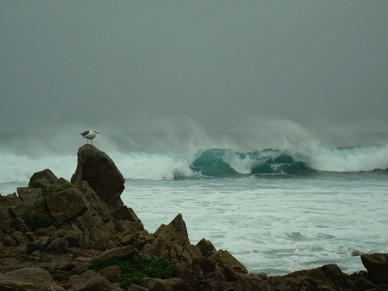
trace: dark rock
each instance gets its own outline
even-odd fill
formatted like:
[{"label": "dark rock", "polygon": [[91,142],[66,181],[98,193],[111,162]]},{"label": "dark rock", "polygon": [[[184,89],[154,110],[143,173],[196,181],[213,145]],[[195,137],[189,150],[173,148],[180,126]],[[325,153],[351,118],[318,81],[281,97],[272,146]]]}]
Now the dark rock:
[{"label": "dark rock", "polygon": [[192,261],[193,266],[198,265],[203,272],[204,274],[209,273],[216,271],[216,262],[205,257],[199,257],[201,258],[197,258],[193,259],[193,263]]},{"label": "dark rock", "polygon": [[380,288],[365,278],[361,278],[354,283],[350,289],[350,291],[362,291],[369,290],[371,291],[376,290],[381,290]]},{"label": "dark rock", "polygon": [[121,268],[120,267],[116,265],[111,265],[113,266],[109,266],[102,269],[98,272],[99,275],[107,279],[108,280],[113,277],[119,278],[122,274]]},{"label": "dark rock", "polygon": [[179,214],[167,225],[162,224],[155,232],[154,234],[157,238],[164,239],[162,240],[173,242],[182,246],[184,246],[190,243],[186,226],[181,214]]},{"label": "dark rock", "polygon": [[83,234],[82,232],[76,224],[72,224],[72,226],[66,230],[66,232],[64,238],[68,243],[68,246],[71,247],[83,247],[85,244],[83,238]]},{"label": "dark rock", "polygon": [[109,281],[98,274],[92,271],[87,271],[81,275],[74,275],[70,277],[70,281],[72,285],[72,289],[76,291],[101,291],[112,290],[111,288],[111,284]]},{"label": "dark rock", "polygon": [[58,179],[51,170],[47,169],[44,170],[39,172],[34,173],[29,182],[29,187],[34,188],[45,188],[50,186],[54,184],[58,181]]},{"label": "dark rock", "polygon": [[178,286],[182,285],[182,279],[178,278],[173,278],[162,280],[164,279],[153,278],[149,278],[147,277],[143,279],[144,283],[144,284],[148,289],[150,291],[171,291],[176,290],[176,286]]},{"label": "dark rock", "polygon": [[28,291],[49,290],[64,290],[63,288],[61,289],[56,284],[56,283],[51,276],[47,271],[40,268],[32,267],[23,268],[5,273],[6,274],[0,274],[0,290],[24,290]]},{"label": "dark rock", "polygon": [[68,246],[68,241],[63,238],[57,238],[55,239],[49,243],[45,250],[47,252],[56,254],[65,253],[69,251]]},{"label": "dark rock", "polygon": [[218,263],[223,266],[229,267],[235,271],[236,272],[247,274],[248,272],[245,266],[242,264],[232,255],[226,250],[220,250],[216,253],[208,258]]},{"label": "dark rock", "polygon": [[197,245],[197,246],[200,250],[203,256],[208,258],[209,256],[214,255],[217,251],[213,244],[210,241],[203,238],[203,239],[198,242]]},{"label": "dark rock", "polygon": [[43,249],[42,242],[39,240],[34,240],[36,241],[29,242],[26,247],[26,253],[31,253],[37,250],[42,251]]},{"label": "dark rock", "polygon": [[104,202],[116,209],[117,209],[123,205],[120,196],[124,188],[125,179],[109,156],[92,145],[85,145],[78,149],[78,162],[76,170],[71,179],[72,183],[77,186],[81,185],[82,181],[87,181],[90,186],[102,200]]},{"label": "dark rock", "polygon": [[11,224],[11,227],[18,231],[25,233],[31,232],[30,231],[30,230],[23,220],[18,217],[14,219]]},{"label": "dark rock", "polygon": [[123,259],[127,259],[131,258],[137,254],[137,249],[132,246],[126,246],[124,247],[119,247],[105,251],[100,254],[92,259],[92,263],[93,261],[95,263],[108,261],[116,258]]},{"label": "dark rock", "polygon": [[51,217],[54,219],[56,225],[61,225],[79,216],[87,210],[87,201],[79,190],[75,188],[70,188],[65,190],[58,193],[54,193],[46,197],[46,201],[47,207]]},{"label": "dark rock", "polygon": [[149,289],[139,285],[133,284],[130,286],[129,287],[128,291],[149,291]]},{"label": "dark rock", "polygon": [[11,235],[14,240],[16,241],[17,245],[22,246],[22,245],[26,245],[29,241],[28,237],[26,235],[19,231],[14,231]]},{"label": "dark rock", "polygon": [[127,220],[135,222],[140,222],[140,220],[132,209],[124,205],[118,209],[112,212],[112,215],[115,219],[120,220]]},{"label": "dark rock", "polygon": [[367,270],[370,279],[373,283],[378,284],[388,284],[388,253],[375,253],[373,254],[365,254],[361,255],[361,259],[363,264]]},{"label": "dark rock", "polygon": [[347,290],[351,287],[351,283],[349,281],[349,276],[343,273],[337,265],[332,264],[330,265],[325,265],[321,267],[310,270],[306,270],[298,271],[282,276],[269,277],[265,280],[255,283],[259,290],[323,290],[330,290],[334,291],[341,290]]}]

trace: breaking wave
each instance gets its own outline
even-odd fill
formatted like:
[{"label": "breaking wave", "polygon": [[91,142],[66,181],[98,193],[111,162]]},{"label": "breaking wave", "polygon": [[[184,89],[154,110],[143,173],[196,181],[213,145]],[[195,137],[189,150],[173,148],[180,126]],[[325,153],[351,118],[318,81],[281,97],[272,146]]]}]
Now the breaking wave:
[{"label": "breaking wave", "polygon": [[[303,152],[280,150],[272,148],[249,152],[231,149],[215,148],[205,149],[191,153],[167,151],[141,152],[108,152],[126,179],[159,180],[172,180],[176,179],[214,177],[273,176],[304,176],[323,173],[388,173],[388,146],[378,146],[374,147],[356,147],[325,149]],[[0,152],[2,158],[0,183],[19,182],[27,182],[34,172],[49,168],[58,176],[70,179],[76,168],[76,157],[72,155],[62,155],[33,158]]]},{"label": "breaking wave", "polygon": [[192,170],[206,176],[214,176],[218,177],[223,176],[250,175],[307,175],[313,173],[327,172],[344,173],[369,172],[379,170],[386,170],[388,167],[388,146],[382,147],[355,147],[328,149],[320,149],[313,152],[290,152],[273,149],[267,149],[259,151],[249,152],[244,152],[227,149],[212,149],[201,151],[197,156],[191,166]]}]

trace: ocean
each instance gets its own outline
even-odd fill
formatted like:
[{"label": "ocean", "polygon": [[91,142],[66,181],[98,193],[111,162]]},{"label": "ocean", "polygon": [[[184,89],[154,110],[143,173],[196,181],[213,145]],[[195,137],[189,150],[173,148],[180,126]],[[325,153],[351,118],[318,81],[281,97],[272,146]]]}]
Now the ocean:
[{"label": "ocean", "polygon": [[[182,214],[187,226],[191,243],[195,244],[203,238],[210,240],[216,248],[228,250],[253,273],[265,272],[269,275],[281,275],[297,270],[314,268],[330,263],[338,264],[342,271],[350,274],[364,269],[358,254],[377,252],[388,252],[388,218],[387,214],[388,198],[388,145],[332,147],[313,143],[295,143],[289,139],[286,146],[260,147],[247,149],[227,139],[214,139],[210,142],[201,142],[199,137],[189,142],[164,134],[157,135],[159,143],[145,138],[136,140],[113,134],[96,137],[94,144],[111,157],[126,179],[125,189],[121,196],[125,204],[134,210],[149,232],[153,232],[162,224],[168,224],[178,213]],[[2,135],[0,146],[0,194],[14,193],[17,187],[26,186],[33,173],[49,167],[57,176],[70,180],[77,163],[77,149],[83,144],[81,139],[62,137],[57,133],[54,138],[49,134],[36,137],[12,134]]]}]

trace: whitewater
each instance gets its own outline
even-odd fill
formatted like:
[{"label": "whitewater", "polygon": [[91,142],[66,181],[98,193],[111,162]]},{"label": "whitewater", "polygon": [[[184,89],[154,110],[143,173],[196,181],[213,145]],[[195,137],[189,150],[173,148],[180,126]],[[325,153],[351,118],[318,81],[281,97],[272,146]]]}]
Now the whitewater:
[{"label": "whitewater", "polygon": [[[332,147],[322,145],[314,140],[292,139],[282,139],[282,144],[270,142],[272,146],[242,147],[228,139],[219,138],[205,141],[198,136],[188,142],[184,137],[177,141],[176,136],[163,134],[133,139],[114,134],[104,137],[103,133],[94,142],[96,146],[110,156],[126,179],[125,189],[121,196],[125,204],[136,212],[148,231],[153,232],[163,223],[168,224],[178,213],[182,213],[187,226],[191,243],[196,244],[202,237],[212,241],[217,249],[227,249],[252,272],[264,272],[270,275],[286,274],[295,270],[313,268],[330,263],[338,264],[345,273],[352,273],[363,269],[359,253],[388,252],[388,218],[386,214],[388,203],[388,145]],[[26,186],[33,173],[49,167],[57,176],[69,180],[75,171],[77,160],[76,151],[83,144],[79,140],[69,143],[66,136],[52,144],[50,135],[26,139],[10,134],[3,135],[0,147],[0,191],[2,195],[13,193],[19,186]]]}]

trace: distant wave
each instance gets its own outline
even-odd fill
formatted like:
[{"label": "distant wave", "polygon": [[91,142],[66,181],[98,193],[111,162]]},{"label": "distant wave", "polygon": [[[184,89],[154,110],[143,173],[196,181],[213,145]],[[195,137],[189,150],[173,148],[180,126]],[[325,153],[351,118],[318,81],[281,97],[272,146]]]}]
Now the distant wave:
[{"label": "distant wave", "polygon": [[[321,148],[308,151],[286,151],[272,148],[249,152],[225,148],[210,148],[192,152],[159,151],[149,152],[107,152],[127,179],[160,180],[166,180],[211,177],[274,176],[282,177],[287,176],[303,176],[322,173],[373,173],[381,171],[388,174],[388,146],[377,146],[375,147],[354,147],[325,149]],[[33,158],[26,156],[21,156],[0,151],[1,162],[0,169],[0,183],[19,182],[27,182],[34,172],[49,168],[58,176],[69,180],[76,167],[76,157],[72,155],[55,155]]]},{"label": "distant wave", "polygon": [[301,160],[296,160],[292,155],[273,149],[268,149],[260,151],[248,152],[244,152],[227,149],[211,149],[200,152],[191,166],[192,170],[206,176],[220,177],[225,176],[250,175],[287,174],[293,175],[298,174],[305,174],[311,170],[307,164]]},{"label": "distant wave", "polygon": [[321,172],[353,173],[358,172],[368,172],[378,170],[386,170],[388,167],[388,146],[383,147],[355,147],[328,149],[320,149],[313,152],[290,152],[273,149],[266,149],[259,151],[249,152],[245,152],[228,149],[208,149],[200,152],[191,166],[192,170],[206,176],[220,177],[227,176],[250,175],[304,175]]}]

